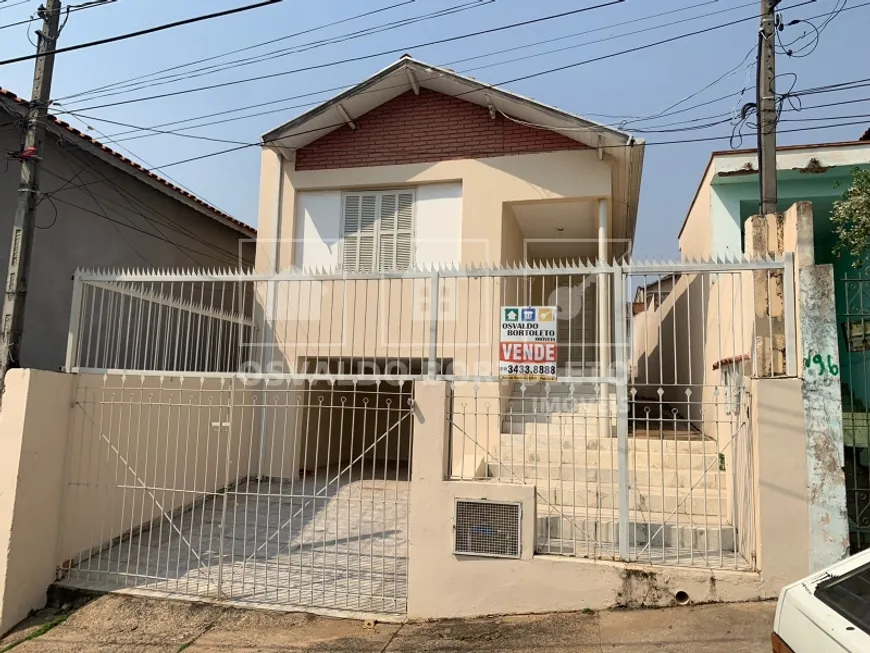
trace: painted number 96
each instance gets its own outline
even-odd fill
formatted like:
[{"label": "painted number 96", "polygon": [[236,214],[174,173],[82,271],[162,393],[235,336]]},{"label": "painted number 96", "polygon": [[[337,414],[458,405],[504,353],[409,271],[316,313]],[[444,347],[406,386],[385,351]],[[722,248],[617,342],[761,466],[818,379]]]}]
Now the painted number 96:
[{"label": "painted number 96", "polygon": [[838,376],[840,371],[839,367],[835,362],[832,355],[828,354],[826,362],[821,354],[817,354],[813,356],[805,358],[805,368],[810,369],[813,365],[817,365],[819,369],[818,371],[819,375],[824,375],[829,372],[832,376]]}]

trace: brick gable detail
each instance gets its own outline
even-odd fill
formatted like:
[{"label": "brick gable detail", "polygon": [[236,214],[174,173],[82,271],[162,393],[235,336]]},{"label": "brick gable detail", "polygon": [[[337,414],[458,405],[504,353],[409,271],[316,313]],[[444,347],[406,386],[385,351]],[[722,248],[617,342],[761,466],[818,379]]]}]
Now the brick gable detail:
[{"label": "brick gable detail", "polygon": [[521,125],[498,114],[492,120],[488,109],[463,100],[422,88],[419,96],[409,91],[355,119],[356,131],[344,125],[296,152],[296,170],[311,170],[394,165],[567,150],[589,149],[584,145],[555,132]]}]

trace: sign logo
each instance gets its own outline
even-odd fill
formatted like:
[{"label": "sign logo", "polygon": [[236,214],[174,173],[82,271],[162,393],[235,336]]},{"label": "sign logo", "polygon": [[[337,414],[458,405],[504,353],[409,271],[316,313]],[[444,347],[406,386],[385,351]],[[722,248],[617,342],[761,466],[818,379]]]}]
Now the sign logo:
[{"label": "sign logo", "polygon": [[536,309],[532,307],[522,308],[522,320],[526,322],[532,322],[536,321]]},{"label": "sign logo", "polygon": [[540,322],[553,322],[553,313],[552,309],[548,308],[540,308],[539,311],[539,318],[538,318]]},{"label": "sign logo", "polygon": [[510,322],[514,322],[518,321],[519,313],[518,309],[512,308],[508,308],[504,310],[504,317],[505,321]]}]

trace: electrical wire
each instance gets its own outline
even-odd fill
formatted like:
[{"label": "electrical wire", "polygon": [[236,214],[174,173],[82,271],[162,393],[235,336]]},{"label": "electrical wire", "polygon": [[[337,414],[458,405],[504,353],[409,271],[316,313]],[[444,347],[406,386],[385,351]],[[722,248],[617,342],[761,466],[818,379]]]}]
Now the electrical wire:
[{"label": "electrical wire", "polygon": [[[314,106],[321,102],[315,102],[287,107],[274,108],[276,103],[289,101],[344,90],[352,86],[352,82],[342,85],[256,104],[248,104],[232,109],[215,112],[190,118],[162,123],[152,127],[159,128],[186,123],[206,118],[220,116],[265,106],[273,107],[269,110],[256,113],[249,115],[252,117],[299,108]],[[551,39],[537,43],[522,45],[445,63],[441,66],[450,67],[459,63],[523,49],[546,43],[613,28],[626,24],[648,20],[665,16],[678,12],[717,2],[719,0],[706,0],[708,1],[676,10],[668,11],[624,22],[606,25],[599,28],[577,32],[555,39]],[[129,132],[119,132],[112,135],[114,137],[133,133],[140,130],[133,130]],[[482,68],[474,67],[459,71],[463,73],[472,72]],[[216,121],[208,124],[219,124],[227,121]],[[708,15],[703,15],[695,18],[700,18]],[[58,105],[63,103],[55,101]],[[620,118],[626,116],[614,116]]]},{"label": "electrical wire", "polygon": [[50,54],[55,55],[129,39],[203,21],[226,16],[279,3],[284,0],[264,0],[260,2],[253,4],[182,20],[124,34],[56,49],[50,53],[38,53],[26,55],[0,61],[0,66],[36,59]]},{"label": "electrical wire", "polygon": [[835,9],[831,11],[829,18],[825,21],[819,29],[819,34],[823,33],[830,23],[835,19],[845,10],[848,0],[842,0],[842,4],[838,4]]},{"label": "electrical wire", "polygon": [[[85,114],[80,113],[76,111],[70,111],[69,113],[83,118],[90,119],[101,120],[93,116],[89,116]],[[717,124],[721,124],[721,121],[716,122],[708,125],[697,125],[692,127],[691,129],[701,129]],[[130,123],[117,123],[116,121],[106,120],[107,123],[111,123],[125,125]],[[651,133],[658,131],[653,129],[649,129],[644,131]],[[247,145],[242,143],[236,143],[243,147],[247,147]],[[710,87],[713,84],[708,84],[703,90]],[[661,130],[664,131],[671,132],[677,130],[669,130],[671,129],[665,130]],[[205,137],[200,137],[206,140],[212,140]],[[727,72],[726,75],[721,76],[719,79],[721,79],[725,76],[727,76]],[[212,139],[218,141],[224,140],[222,139]],[[742,61],[737,68],[739,68],[743,63]],[[680,124],[678,123],[670,123],[673,125]],[[161,132],[165,132],[167,130],[161,130]],[[136,126],[130,125],[132,128]],[[746,58],[744,57],[744,63]],[[714,84],[717,80],[714,80]],[[697,94],[687,97],[691,97]],[[697,122],[695,121],[689,121],[692,122]],[[678,113],[677,111],[673,113]],[[737,69],[732,69],[735,70]],[[671,105],[674,106],[676,105]]]},{"label": "electrical wire", "polygon": [[[231,113],[261,106],[270,106],[274,107],[275,102],[285,101],[313,95],[317,95],[324,92],[343,90],[347,85],[324,90],[290,97],[263,103],[256,105],[250,105],[246,106],[205,115],[156,125],[153,129],[172,125],[181,124],[213,116],[225,115]],[[255,113],[237,118],[215,121],[190,127],[190,129],[198,128],[214,124],[218,124],[231,121],[237,119],[242,119],[299,108],[316,105],[318,102],[307,104],[285,107],[273,108],[269,110]],[[140,130],[133,130],[125,132],[119,132],[111,136],[114,137],[135,133]],[[680,111],[662,113],[659,117],[680,113]],[[122,140],[132,140],[132,138],[138,138],[147,137],[149,134],[142,136],[136,136],[129,139]],[[709,103],[701,103],[701,105],[695,105],[695,107],[690,107],[689,109],[704,105]],[[730,94],[724,97],[730,97],[736,94]],[[711,103],[725,98],[718,98]],[[512,48],[508,50],[517,49],[518,48]],[[526,46],[518,46],[521,48]],[[468,70],[476,70],[474,68]],[[78,111],[74,112],[70,113],[78,113]],[[94,117],[93,119],[99,119]]]},{"label": "electrical wire", "polygon": [[[61,154],[72,170],[76,167],[71,164],[71,157],[77,160],[79,164],[77,173],[70,179],[59,178],[65,181],[64,185],[48,194],[54,195],[64,191],[93,185],[97,183],[105,183],[111,186],[120,197],[125,200],[128,206],[132,206],[131,200],[146,210],[165,219],[165,223],[159,224],[164,227],[198,241],[222,255],[231,256],[228,251],[216,247],[172,218],[162,213],[150,204],[143,201],[127,190],[117,184],[94,165],[77,144],[68,138],[66,134],[56,134],[52,131],[52,135],[56,137],[58,146],[62,150]],[[72,183],[84,173],[87,168],[98,178],[96,182],[85,182],[72,186]],[[100,196],[103,200],[123,208],[124,206],[105,197]],[[135,211],[150,222],[150,217],[144,215],[139,209]],[[187,189],[190,193],[195,194],[191,190]]]},{"label": "electrical wire", "polygon": [[[111,142],[118,142],[137,139],[154,135],[174,135],[183,137],[190,136],[183,131],[210,126],[236,120],[285,111],[294,108],[300,108],[315,105],[319,103],[309,103],[301,105],[296,105],[292,107],[280,107],[244,116],[204,123],[181,130],[163,130],[156,127],[142,127],[89,115],[73,110],[66,111],[66,115],[118,125],[132,127],[130,131],[116,133],[113,137],[144,131],[151,132],[147,134],[114,140]],[[696,96],[727,77],[729,73],[738,70],[742,63],[736,68],[721,76],[698,91],[673,104],[661,112],[642,118],[635,118],[612,126],[623,130],[626,124],[673,115],[680,112],[671,112],[667,110],[677,106],[683,102]],[[197,137],[203,140],[213,140],[217,142],[228,142],[221,139],[214,139],[207,137]],[[220,115],[228,112],[224,111],[213,115]],[[688,108],[695,108],[707,103]],[[385,90],[379,88],[377,92]],[[185,121],[176,121],[176,124]],[[726,98],[735,94],[729,94]]]},{"label": "electrical wire", "polygon": [[4,0],[4,2],[0,4],[0,11],[22,5],[31,1],[29,0],[20,0],[7,5]]},{"label": "electrical wire", "polygon": [[[407,46],[390,51],[392,53],[408,51],[417,48],[460,40],[536,24],[622,3],[627,0],[611,0],[602,4],[571,10],[475,32],[421,44]],[[255,57],[222,64],[221,70],[215,70],[200,74],[188,74],[172,81],[180,81],[184,79],[190,79],[235,67],[266,61],[272,61],[279,57],[304,51],[323,45],[320,41],[312,44],[298,46],[294,48],[276,51]],[[90,97],[92,100],[102,97],[107,97],[161,85],[163,82],[144,85],[132,90],[114,92]],[[460,6],[454,9],[466,9],[480,6],[479,1]],[[347,39],[339,39],[325,44],[337,43]],[[370,55],[362,58],[368,58],[381,55]],[[489,0],[485,4],[489,4],[495,0]],[[390,29],[396,28],[391,25]],[[360,37],[356,34],[354,38]]]},{"label": "electrical wire", "polygon": [[[77,207],[99,217],[108,220],[119,237],[127,246],[130,250],[149,266],[156,267],[150,260],[133,245],[130,242],[119,228],[119,224],[130,228],[134,228],[133,224],[124,225],[119,221],[109,218],[108,213],[90,187],[86,185],[79,186],[91,199],[95,206],[99,209],[100,213],[94,211],[88,210],[83,207]],[[52,194],[44,195],[53,202],[54,199]],[[72,205],[73,204],[57,198],[58,201]],[[185,254],[192,259],[189,254]]]},{"label": "electrical wire", "polygon": [[[217,151],[197,156],[175,161],[148,169],[152,173],[168,168],[214,157],[252,147],[268,145],[268,142],[259,141],[249,144]],[[648,141],[643,143],[644,147],[680,144],[686,143],[730,140],[730,135],[715,136],[667,141]],[[784,133],[791,132],[798,132],[863,124],[865,122],[847,122],[828,125],[787,130],[780,130]],[[602,149],[622,148],[633,147],[634,144],[625,144],[621,145],[601,145]],[[330,127],[326,126],[310,131],[321,131]],[[432,156],[438,156],[439,152],[432,152]],[[335,127],[342,126],[346,123],[335,124]],[[445,150],[444,155],[451,154]]]},{"label": "electrical wire", "polygon": [[[95,106],[88,107],[83,110],[108,107],[170,97],[257,81],[282,77],[297,73],[328,68],[338,65],[366,60],[391,54],[404,53],[416,48],[420,48],[448,43],[490,34],[559,18],[569,15],[622,4],[625,0],[610,0],[603,3],[572,11],[559,13],[497,27],[444,38],[426,42],[343,59],[269,74],[181,90]],[[810,3],[816,0],[805,0]]]},{"label": "electrical wire", "polygon": [[[170,243],[174,242],[167,238],[158,235],[145,229],[140,228],[133,224],[110,217],[109,213],[100,205],[99,205],[103,213],[98,213],[95,211],[63,197],[59,197],[51,194],[53,200],[62,204],[67,205],[113,223],[116,225],[138,232],[160,241]],[[206,257],[225,265],[230,259],[217,257],[205,252],[182,245],[176,242],[176,246],[200,256]],[[58,175],[43,166],[43,171],[56,178],[63,179],[62,175]],[[147,260],[143,255],[143,259],[149,265],[153,267],[157,267]],[[141,257],[141,253],[134,249]]]},{"label": "electrical wire", "polygon": [[[88,131],[94,131],[100,136],[104,143],[111,143],[119,149],[124,151],[131,157],[140,161],[149,167],[153,165],[143,158],[109,137],[101,131],[93,127],[84,121],[79,117],[75,116],[77,120],[83,124]],[[168,175],[165,175],[166,178],[177,186],[187,191],[193,195],[198,194],[177,180]],[[218,207],[215,203],[201,195],[199,197],[213,206]]]},{"label": "electrical wire", "polygon": [[[537,57],[546,56],[588,46],[607,42],[618,39],[667,28],[677,25],[733,11],[737,9],[756,5],[754,1],[725,9],[645,28],[609,36],[601,39],[589,41],[579,44],[548,50],[541,52],[504,60],[467,69],[467,71],[477,71],[509,64],[520,61],[524,62]],[[532,46],[530,45],[516,47],[511,49],[517,50]],[[599,30],[588,30],[580,34],[591,32]],[[453,66],[451,62],[444,66]]]},{"label": "electrical wire", "polygon": [[364,29],[312,42],[240,59],[233,62],[226,62],[138,82],[122,83],[118,86],[108,85],[104,92],[81,93],[59,99],[67,100],[82,96],[92,99],[115,96],[204,76],[243,66],[273,61],[278,58],[348,41],[400,28],[413,24],[447,16],[482,7],[496,2],[496,0],[473,0],[463,4],[438,10],[430,13]]},{"label": "electrical wire", "polygon": [[[467,70],[479,70],[548,55],[642,33],[658,29],[668,28],[678,24],[684,23],[732,11],[749,6],[755,6],[756,2],[752,1],[720,10],[685,19],[643,29],[610,36],[606,38],[541,52],[518,58],[482,65]],[[486,54],[457,60],[443,64],[447,68],[459,63],[538,46],[543,44],[575,37],[647,20],[665,16],[710,4],[715,4],[716,0],[707,1],[674,10],[662,12],[654,15],[578,32],[564,36],[496,51]],[[135,89],[129,89],[125,91],[117,90],[111,93],[90,96],[90,100],[124,94],[149,87],[145,85]],[[200,76],[192,75],[151,85],[155,86]],[[59,100],[66,101],[75,96],[68,96]]]},{"label": "electrical wire", "polygon": [[657,119],[670,114],[666,113],[685,102],[701,94],[743,68],[746,61],[755,49],[753,46],[738,65],[724,73],[719,77],[707,84],[697,91],[687,96],[663,109],[658,112],[642,117],[634,118],[624,121],[620,124],[623,128],[632,123],[652,119]]},{"label": "electrical wire", "polygon": [[[340,60],[329,62],[237,80],[186,89],[86,107],[77,110],[84,111],[130,104],[222,88],[239,84],[281,77],[297,73],[323,69],[338,65],[365,60],[417,48],[459,40],[517,26],[513,25],[460,35],[416,45],[382,51]],[[682,33],[669,38],[561,66],[540,71],[500,82],[496,85],[502,85],[537,77],[644,50],[735,25],[751,20],[757,20],[757,15],[754,15],[690,32]],[[794,7],[813,3],[817,0],[805,0]],[[608,6],[614,3],[607,4],[586,9],[590,9]]]},{"label": "electrical wire", "polygon": [[[247,147],[262,146],[261,141],[247,146],[241,146],[189,158],[150,168],[148,172],[156,172],[166,168],[201,160],[241,150]],[[734,135],[718,135],[711,136],[648,142],[644,143],[644,146],[666,146],[682,144],[731,140]],[[865,125],[865,120],[854,121],[781,130],[780,133],[792,133],[859,125]],[[104,183],[108,180],[99,180],[95,182],[86,182],[70,188],[71,189],[80,188],[98,183]],[[623,145],[602,145],[602,149],[633,147],[633,143]],[[208,255],[201,252],[197,253]]]},{"label": "electrical wire", "polygon": [[59,213],[57,206],[54,201],[50,196],[43,196],[37,203],[37,207],[41,204],[44,199],[47,199],[54,209],[54,215],[50,224],[46,226],[41,226],[34,222],[35,229],[46,230],[51,229],[57,222]]},{"label": "electrical wire", "polygon": [[[137,126],[129,123],[91,116],[77,112],[69,111],[65,115],[76,117],[80,119],[96,120],[109,124],[148,131],[156,135],[170,135],[199,140],[229,144],[244,144],[244,142],[203,136],[199,136],[154,128]],[[103,134],[103,138],[109,142],[117,144],[119,142]],[[85,123],[87,130],[94,131],[100,131]]]},{"label": "electrical wire", "polygon": [[[191,162],[241,149],[247,147],[251,147],[263,144],[259,142],[239,146],[225,150],[211,153],[174,162],[153,168],[150,170],[158,170],[164,168]],[[649,143],[649,145],[659,145],[674,144],[686,142],[697,142],[713,140],[720,140],[728,138],[727,136],[716,136],[699,139],[686,139],[675,141],[666,141]],[[824,128],[829,126],[821,126],[819,127],[811,127],[787,131],[802,131],[812,129]],[[844,123],[839,125],[830,125],[830,127],[845,126],[853,123]],[[713,28],[709,28],[706,30],[702,30],[697,33],[703,33]],[[650,47],[657,44],[649,44],[641,47]],[[326,128],[322,127],[315,131],[320,131]],[[621,53],[616,53],[609,56],[615,56]],[[479,88],[487,88],[483,84]],[[560,70],[565,68],[561,66]]]},{"label": "electrical wire", "polygon": [[5,24],[0,26],[0,30],[8,29],[22,25],[28,24],[34,22],[39,19],[35,17],[31,17],[27,19]]},{"label": "electrical wire", "polygon": [[156,75],[181,69],[193,65],[206,62],[266,45],[293,38],[325,29],[380,13],[416,2],[416,0],[405,0],[401,2],[373,10],[297,32],[281,37],[226,52],[221,54],[208,57],[173,66],[135,77],[108,84],[57,99],[68,99],[97,92],[118,86],[122,84],[140,81]]},{"label": "electrical wire", "polygon": [[[178,243],[171,239],[159,227],[166,227],[204,245],[224,257],[224,262],[231,261],[235,262],[232,254],[227,251],[217,247],[208,241],[200,237],[159,211],[149,204],[142,201],[121,187],[111,178],[106,175],[84,156],[84,153],[73,150],[66,150],[79,165],[88,169],[98,178],[96,183],[105,184],[115,191],[124,202],[128,210],[142,218],[151,225],[153,229],[169,242],[178,247]],[[160,223],[155,219],[147,215],[135,205],[140,205],[145,209],[165,219],[169,223]],[[68,187],[65,191],[94,186],[94,182],[90,182]],[[64,157],[70,167],[74,169],[69,158]],[[104,201],[111,202],[107,197],[101,196]],[[113,201],[116,206],[124,206]],[[95,194],[93,201],[97,202]],[[215,256],[210,257],[218,260]],[[54,191],[51,195],[55,195]]]},{"label": "electrical wire", "polygon": [[[804,58],[809,56],[814,53],[820,42],[821,32],[810,20],[798,20],[788,23],[789,26],[802,23],[808,24],[814,31],[813,39],[810,43],[801,47],[796,50],[791,49],[793,45],[799,42],[807,36],[806,32],[795,40],[787,44],[783,44],[780,30],[776,31],[777,44],[779,45],[779,53],[787,56],[791,58]],[[808,49],[809,47],[809,52],[803,52]]]},{"label": "electrical wire", "polygon": [[[836,6],[828,13],[814,18],[823,18],[824,22],[818,27],[811,21],[814,19],[800,19],[791,21],[784,25],[780,22],[776,31],[776,38],[780,48],[780,52],[791,58],[802,58],[807,57],[814,53],[820,42],[822,34],[832,21],[838,17],[846,8],[848,0],[837,0]],[[782,43],[781,32],[784,28],[802,23],[809,25],[813,31],[812,39],[806,44],[796,49],[792,49],[792,46],[804,39],[808,35],[806,31],[798,38],[787,44]]]},{"label": "electrical wire", "polygon": [[[67,14],[82,10],[97,7],[101,7],[115,2],[118,0],[103,0],[99,2],[86,3],[81,5],[75,5],[64,8],[64,12]],[[0,25],[0,30],[15,27],[22,25],[32,23],[41,19],[33,14],[30,18],[23,20],[3,25]]]},{"label": "electrical wire", "polygon": [[[280,102],[303,98],[346,89],[350,84],[344,85],[298,95],[291,96],[258,104],[244,106],[203,115],[159,124],[153,127],[158,128],[182,124],[210,117],[220,116],[263,106],[269,106],[273,108],[268,110],[254,113],[246,116],[210,122],[192,126],[190,129],[194,129],[235,120],[281,112],[298,108],[303,108],[316,105],[321,102],[314,102],[305,104],[274,108],[274,104]],[[743,91],[737,92],[686,108],[688,110],[704,106],[732,97],[744,94],[746,86]],[[591,113],[587,115],[597,115],[607,118],[636,118],[631,116],[616,116],[605,114],[596,114]],[[138,129],[125,132],[119,132],[111,135],[115,137],[137,133]],[[684,110],[661,113],[658,117],[663,117],[684,112]],[[870,5],[870,1],[847,8],[856,9]],[[519,46],[505,50],[495,51],[501,53],[527,47],[528,46]],[[81,109],[86,110],[115,105],[111,104]],[[479,68],[471,68],[460,72],[471,72]],[[132,137],[139,138],[148,137],[149,134]],[[659,16],[650,16],[650,18]],[[480,56],[489,56],[485,54]]]},{"label": "electrical wire", "polygon": [[796,122],[811,121],[834,120],[843,120],[861,118],[870,118],[870,114],[860,114],[858,115],[832,116],[818,117],[807,117],[791,119],[786,118],[779,121],[781,122]]}]

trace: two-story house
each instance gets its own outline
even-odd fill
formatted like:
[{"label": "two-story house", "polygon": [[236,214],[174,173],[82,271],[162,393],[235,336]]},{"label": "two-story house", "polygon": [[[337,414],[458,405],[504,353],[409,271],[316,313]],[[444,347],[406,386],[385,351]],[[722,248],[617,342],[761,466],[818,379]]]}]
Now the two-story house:
[{"label": "two-story house", "polygon": [[[290,269],[348,274],[388,275],[432,267],[536,265],[549,260],[611,260],[631,252],[635,229],[644,145],[627,134],[476,80],[405,57],[352,88],[263,136],[257,272],[265,275]],[[317,313],[321,330],[330,327],[329,342],[336,344],[335,326],[341,321],[345,341],[356,332],[357,345],[326,351],[323,334],[294,323],[298,310],[281,302],[302,304],[306,298],[271,298],[272,321],[285,324],[285,333],[273,333],[275,340],[306,345],[295,335],[303,331],[310,346],[320,343],[318,359],[361,357],[365,321],[371,322],[375,303],[395,317],[391,333],[385,334],[377,357],[388,358],[386,342],[395,343],[397,355],[415,360],[426,356],[406,349],[415,326],[403,320],[424,319],[425,290],[409,282],[405,296],[371,298],[363,309],[350,300],[362,287],[342,288],[342,319],[320,298],[321,313],[308,300],[304,313]],[[485,311],[457,288],[446,288],[439,298],[443,310],[471,318],[468,327],[456,319],[449,340],[459,348],[474,341],[474,352],[453,356],[453,363],[491,361],[496,338],[479,338],[479,332],[491,333],[498,304],[525,303],[549,304],[560,282],[545,288],[494,287]],[[573,329],[590,331],[604,305],[590,301]],[[598,360],[593,352],[577,353],[577,361],[568,360],[570,348],[564,347],[560,365]],[[338,288],[332,285],[316,292],[336,295]],[[582,340],[562,327],[561,338]],[[421,343],[428,338],[428,327],[420,324]]]}]

